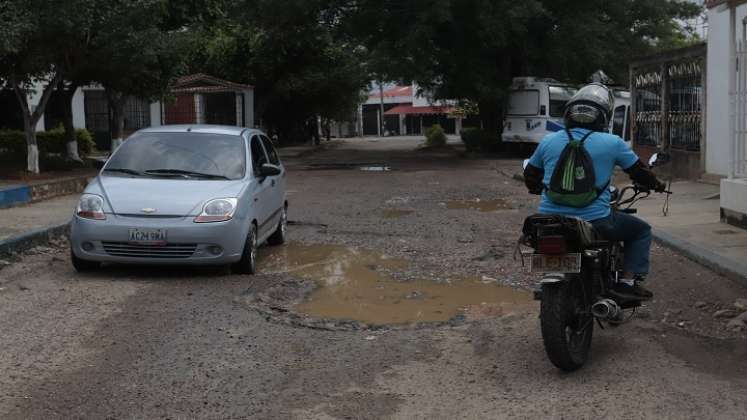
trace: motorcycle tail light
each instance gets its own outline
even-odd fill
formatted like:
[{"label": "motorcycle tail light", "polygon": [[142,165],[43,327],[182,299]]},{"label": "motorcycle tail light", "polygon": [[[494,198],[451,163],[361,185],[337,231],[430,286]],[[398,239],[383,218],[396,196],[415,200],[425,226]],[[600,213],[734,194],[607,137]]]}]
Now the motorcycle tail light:
[{"label": "motorcycle tail light", "polygon": [[557,236],[547,236],[539,237],[537,241],[537,249],[540,254],[562,254],[566,253],[566,241],[564,237],[559,235]]}]

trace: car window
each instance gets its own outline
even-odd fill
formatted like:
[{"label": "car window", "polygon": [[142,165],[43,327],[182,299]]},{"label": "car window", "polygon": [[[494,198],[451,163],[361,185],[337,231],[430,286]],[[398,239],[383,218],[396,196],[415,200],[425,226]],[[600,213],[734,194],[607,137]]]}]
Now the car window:
[{"label": "car window", "polygon": [[191,173],[214,177],[233,179],[240,179],[244,177],[246,165],[244,140],[239,136],[219,134],[172,132],[142,132],[129,137],[108,161],[105,168],[112,173],[127,171],[143,174],[159,174]]},{"label": "car window", "polygon": [[516,90],[510,93],[508,115],[517,116],[533,116],[539,113],[539,90]]},{"label": "car window", "polygon": [[260,137],[265,150],[269,158],[269,162],[275,165],[279,165],[280,161],[276,151],[271,141],[266,136],[262,135]]},{"label": "car window", "polygon": [[260,172],[261,165],[269,162],[262,147],[258,136],[255,135],[251,137],[250,148],[252,162],[252,166],[255,176],[259,176]]}]

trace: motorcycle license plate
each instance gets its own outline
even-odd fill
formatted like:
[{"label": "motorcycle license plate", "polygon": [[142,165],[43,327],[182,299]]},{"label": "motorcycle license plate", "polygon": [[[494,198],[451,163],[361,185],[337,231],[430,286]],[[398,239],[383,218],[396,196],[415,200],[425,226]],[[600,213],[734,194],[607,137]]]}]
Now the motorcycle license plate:
[{"label": "motorcycle license plate", "polygon": [[574,254],[548,255],[544,254],[532,254],[530,268],[530,272],[535,273],[547,273],[551,272],[556,273],[579,273],[581,270],[581,254],[576,253]]}]

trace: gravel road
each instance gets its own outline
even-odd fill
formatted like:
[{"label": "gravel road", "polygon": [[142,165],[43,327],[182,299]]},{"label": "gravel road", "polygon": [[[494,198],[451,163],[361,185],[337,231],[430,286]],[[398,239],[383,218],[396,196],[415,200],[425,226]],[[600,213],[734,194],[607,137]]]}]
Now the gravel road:
[{"label": "gravel road", "polygon": [[[731,331],[712,313],[747,295],[747,289],[666,249],[655,246],[650,284],[657,297],[630,323],[614,329],[596,330],[589,364],[571,375],[556,370],[545,357],[539,332],[537,303],[516,310],[477,305],[445,322],[426,322],[414,316],[411,323],[391,325],[329,319],[302,311],[325,284],[298,267],[275,269],[269,263],[254,277],[232,275],[223,269],[152,268],[108,266],[93,274],[76,274],[70,265],[67,246],[63,243],[22,254],[0,270],[0,418],[5,419],[244,419],[443,419],[560,418],[747,419],[747,339],[745,332]],[[416,151],[414,140],[360,139],[341,142],[337,147],[289,161],[290,236],[295,250],[323,244],[394,260],[399,264],[364,264],[363,268],[392,282],[432,282],[459,292],[459,280],[471,279],[529,292],[536,281],[512,257],[521,222],[537,203],[512,176],[521,165],[518,159],[468,159],[451,150]],[[392,309],[415,305],[422,296],[414,292],[412,300],[394,301]],[[345,277],[358,275],[350,269],[356,258],[336,266]],[[262,254],[267,262],[283,252],[267,248]]]}]

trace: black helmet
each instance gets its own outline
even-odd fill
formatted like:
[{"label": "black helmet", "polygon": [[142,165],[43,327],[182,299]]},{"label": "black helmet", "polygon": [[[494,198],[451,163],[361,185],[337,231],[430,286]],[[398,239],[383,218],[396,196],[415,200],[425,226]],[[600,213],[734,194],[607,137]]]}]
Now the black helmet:
[{"label": "black helmet", "polygon": [[566,126],[570,128],[575,127],[585,127],[590,128],[596,131],[605,131],[611,118],[614,105],[614,97],[612,92],[604,85],[600,83],[592,83],[585,86],[576,92],[566,104],[564,116]]}]

